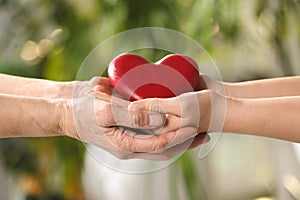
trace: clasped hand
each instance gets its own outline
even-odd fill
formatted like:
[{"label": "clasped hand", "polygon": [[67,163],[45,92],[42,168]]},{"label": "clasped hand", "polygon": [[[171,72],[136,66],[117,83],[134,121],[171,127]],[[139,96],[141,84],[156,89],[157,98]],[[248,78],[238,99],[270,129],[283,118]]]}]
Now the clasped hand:
[{"label": "clasped hand", "polygon": [[[204,142],[210,118],[210,91],[203,91],[195,93],[188,93],[177,97],[166,99],[149,99],[133,102],[129,102],[121,98],[117,95],[113,95],[114,91],[110,84],[109,79],[96,77],[87,82],[76,82],[74,88],[73,99],[69,100],[65,107],[64,113],[64,119],[62,125],[63,131],[72,137],[95,145],[109,152],[115,156],[122,159],[139,158],[154,160],[166,160],[178,155],[188,149],[193,148]],[[200,108],[198,103],[199,99],[203,102]],[[199,112],[195,112],[195,108],[201,110],[201,117]],[[146,134],[137,133],[142,131]]]}]

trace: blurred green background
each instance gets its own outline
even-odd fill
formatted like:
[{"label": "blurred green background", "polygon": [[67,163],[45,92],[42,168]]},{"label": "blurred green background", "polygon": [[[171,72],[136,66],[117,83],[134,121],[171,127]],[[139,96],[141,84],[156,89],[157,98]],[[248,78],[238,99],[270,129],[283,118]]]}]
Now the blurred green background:
[{"label": "blurred green background", "polygon": [[[300,0],[143,0],[62,0],[58,1],[46,0],[0,0],[0,73],[62,81],[74,80],[81,63],[91,50],[100,42],[119,32],[138,27],[165,27],[184,33],[199,42],[208,52],[219,68],[224,81],[238,81],[300,74],[300,22]],[[293,197],[282,183],[280,174],[285,175],[287,168],[281,165],[282,158],[278,158],[278,151],[293,154],[290,144],[278,141],[247,136],[228,135],[221,138],[216,148],[209,157],[201,161],[191,153],[184,154],[175,164],[170,167],[169,186],[165,188],[171,199],[282,199],[283,195]],[[81,143],[67,138],[50,138],[45,139],[0,139],[1,160],[3,167],[4,199],[88,199],[82,178],[85,162],[85,149]],[[209,60],[203,59],[200,65],[206,73],[210,72]],[[154,50],[149,57],[155,61],[161,58]],[[185,196],[181,197],[177,189],[181,184],[185,190]],[[237,183],[252,178],[254,183],[242,185]],[[234,190],[231,186],[244,188]],[[282,160],[289,164],[290,160]]]}]

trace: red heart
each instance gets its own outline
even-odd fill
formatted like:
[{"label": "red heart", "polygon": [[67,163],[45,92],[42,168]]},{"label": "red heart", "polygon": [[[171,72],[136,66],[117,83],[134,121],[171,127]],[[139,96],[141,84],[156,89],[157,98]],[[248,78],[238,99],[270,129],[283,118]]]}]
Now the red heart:
[{"label": "red heart", "polygon": [[111,83],[119,93],[129,100],[135,100],[154,97],[165,98],[176,96],[186,92],[194,91],[199,81],[199,73],[197,63],[189,57],[178,54],[172,54],[167,56],[155,63],[151,63],[139,56],[134,54],[122,54],[113,59],[109,65],[108,74]]}]

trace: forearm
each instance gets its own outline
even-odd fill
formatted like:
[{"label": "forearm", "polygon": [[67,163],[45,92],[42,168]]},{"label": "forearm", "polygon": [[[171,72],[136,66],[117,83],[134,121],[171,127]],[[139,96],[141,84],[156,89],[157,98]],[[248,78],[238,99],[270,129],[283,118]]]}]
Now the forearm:
[{"label": "forearm", "polygon": [[224,132],[229,132],[262,136],[286,140],[296,142],[300,142],[300,96],[295,96],[291,97],[268,98],[260,99],[227,99],[227,111],[226,118],[224,126]]},{"label": "forearm", "polygon": [[52,98],[50,99],[59,98],[71,98],[72,96],[74,82],[59,82],[40,79],[28,78],[14,76],[2,74],[0,74],[0,94],[20,95],[23,96],[33,97]]},{"label": "forearm", "polygon": [[63,135],[61,128],[61,123],[60,121],[63,108],[63,100],[53,100],[36,98],[26,97],[11,95],[0,94],[0,138],[13,137],[37,137],[56,136]]},{"label": "forearm", "polygon": [[[300,95],[300,76],[293,76],[291,77],[287,77],[267,79],[250,81],[237,83],[224,83],[223,85],[227,96],[239,98],[261,98],[276,97],[291,96],[295,96]],[[219,81],[218,85],[222,84]]]}]

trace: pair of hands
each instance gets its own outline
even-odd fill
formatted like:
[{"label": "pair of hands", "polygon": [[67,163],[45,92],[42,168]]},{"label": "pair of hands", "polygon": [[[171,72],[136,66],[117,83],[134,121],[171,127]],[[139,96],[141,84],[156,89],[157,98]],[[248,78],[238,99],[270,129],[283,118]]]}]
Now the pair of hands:
[{"label": "pair of hands", "polygon": [[[208,132],[213,111],[212,106],[212,102],[221,97],[214,92],[207,90],[207,84],[217,85],[217,81],[201,75],[198,87],[200,91],[188,93],[172,98],[164,99],[154,98],[131,102],[125,100],[115,93],[108,78],[96,77],[86,82],[75,82],[73,94],[73,98],[68,100],[64,107],[63,116],[61,123],[62,131],[69,136],[97,146],[109,152],[115,156],[122,159],[139,158],[154,160],[163,160],[170,159],[189,149],[196,147],[209,139]],[[145,134],[137,134],[142,131]]]}]

